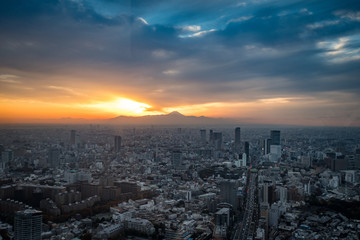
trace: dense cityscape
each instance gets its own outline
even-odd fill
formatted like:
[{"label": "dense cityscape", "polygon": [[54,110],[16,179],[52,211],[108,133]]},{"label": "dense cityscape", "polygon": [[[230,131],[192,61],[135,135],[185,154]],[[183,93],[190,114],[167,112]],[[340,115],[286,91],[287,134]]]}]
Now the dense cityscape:
[{"label": "dense cityscape", "polygon": [[1,153],[0,176],[0,239],[173,239],[196,240],[209,239],[255,240],[275,239],[360,239],[360,128],[333,127],[290,127],[196,126],[127,126],[94,124],[85,125],[3,125],[0,130],[0,149]]}]

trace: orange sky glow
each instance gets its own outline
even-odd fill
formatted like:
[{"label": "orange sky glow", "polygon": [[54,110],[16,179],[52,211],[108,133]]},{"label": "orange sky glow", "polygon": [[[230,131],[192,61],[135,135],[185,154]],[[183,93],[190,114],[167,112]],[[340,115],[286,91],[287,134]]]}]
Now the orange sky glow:
[{"label": "orange sky glow", "polygon": [[[322,126],[335,125],[346,125],[350,126],[355,123],[352,118],[342,119],[335,121],[329,121],[325,119],[319,119],[312,116],[304,116],[304,109],[311,109],[311,106],[316,106],[320,105],[324,107],[334,104],[325,100],[310,98],[298,98],[294,97],[284,98],[268,98],[244,102],[208,102],[196,104],[174,104],[170,106],[165,103],[161,106],[155,101],[147,100],[143,98],[117,96],[109,91],[95,94],[97,91],[92,92],[93,99],[87,99],[89,93],[88,89],[83,92],[76,92],[70,88],[57,86],[48,86],[47,90],[58,92],[67,92],[73,94],[71,98],[62,96],[61,94],[45,95],[33,98],[27,97],[22,98],[10,97],[0,97],[0,105],[2,112],[1,123],[45,123],[49,121],[60,120],[64,118],[81,119],[104,119],[113,118],[119,116],[137,116],[167,114],[171,112],[176,111],[188,116],[204,116],[222,118],[240,119],[246,122],[257,123],[267,123]],[[328,110],[324,110],[324,114],[330,115],[335,113]],[[104,100],[100,100],[101,96]]]},{"label": "orange sky glow", "polygon": [[[238,96],[226,95],[215,98],[211,98],[203,93],[196,94],[191,92],[191,87],[203,91],[202,86],[192,85],[188,91],[174,81],[169,87],[135,83],[131,80],[136,76],[129,74],[118,75],[94,70],[85,71],[81,74],[74,72],[51,76],[44,76],[40,74],[32,74],[21,72],[13,72],[7,75],[0,75],[0,104],[1,112],[0,123],[35,123],[58,122],[63,118],[80,119],[107,119],[119,116],[137,116],[167,114],[176,111],[188,116],[203,116],[221,118],[231,118],[240,122],[327,126],[349,126],[360,125],[357,118],[358,112],[351,109],[358,109],[359,102],[349,101],[353,97],[350,93],[331,92],[320,95],[290,95],[286,96],[258,95],[250,90]],[[105,79],[112,84],[107,84],[97,79]],[[113,84],[121,78],[122,84]],[[184,96],[185,91],[193,96],[191,97]]]}]

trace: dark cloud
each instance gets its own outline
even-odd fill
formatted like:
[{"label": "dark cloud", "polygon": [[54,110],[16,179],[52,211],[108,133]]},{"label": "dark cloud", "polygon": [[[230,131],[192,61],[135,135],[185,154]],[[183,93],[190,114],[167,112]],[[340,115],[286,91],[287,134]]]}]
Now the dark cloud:
[{"label": "dark cloud", "polygon": [[[46,81],[31,75],[40,74],[44,80],[47,76],[60,75],[86,78],[86,71],[97,71],[104,74],[103,83],[121,91],[121,85],[139,88],[139,92],[152,99],[159,105],[166,99],[171,99],[165,104],[171,104],[177,101],[199,103],[213,101],[256,99],[273,96],[302,95],[333,91],[356,92],[360,87],[358,79],[360,75],[359,52],[351,55],[352,51],[358,51],[360,46],[360,25],[355,13],[360,12],[360,6],[357,1],[238,1],[122,1],[59,1],[8,1],[0,2],[0,27],[2,31],[0,38],[0,73],[11,73],[19,70],[25,75],[29,72],[28,83],[42,83]],[[200,25],[202,29],[192,32],[182,28],[189,25]],[[341,38],[349,38],[338,50],[335,46]],[[100,77],[88,77],[87,82],[98,82]],[[322,47],[321,42],[328,42],[329,47]],[[199,36],[187,37],[197,32]],[[200,35],[199,31],[209,31]]]}]

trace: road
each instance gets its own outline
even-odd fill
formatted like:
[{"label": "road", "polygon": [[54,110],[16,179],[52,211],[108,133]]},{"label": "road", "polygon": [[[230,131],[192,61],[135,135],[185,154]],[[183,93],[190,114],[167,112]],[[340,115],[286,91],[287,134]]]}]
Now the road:
[{"label": "road", "polygon": [[242,221],[236,225],[236,229],[232,239],[235,240],[246,240],[249,238],[253,238],[254,229],[254,225],[252,224],[253,220],[253,216],[255,203],[254,203],[256,184],[256,174],[254,173],[249,172],[250,178],[249,176],[248,193],[246,199],[245,208]]}]

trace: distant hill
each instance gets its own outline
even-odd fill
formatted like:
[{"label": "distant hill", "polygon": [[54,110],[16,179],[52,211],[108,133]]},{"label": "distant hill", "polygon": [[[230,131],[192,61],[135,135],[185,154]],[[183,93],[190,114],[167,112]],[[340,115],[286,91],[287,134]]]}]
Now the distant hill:
[{"label": "distant hill", "polygon": [[129,116],[119,116],[114,118],[106,119],[95,119],[73,118],[69,117],[56,119],[31,119],[23,122],[19,121],[14,121],[7,124],[63,124],[68,125],[77,124],[94,124],[117,125],[142,125],[175,126],[191,125],[200,127],[203,126],[212,126],[233,127],[237,126],[246,127],[277,128],[282,127],[300,127],[295,125],[273,124],[260,123],[257,119],[245,118],[238,119],[222,118],[214,118],[202,116],[198,117],[194,116],[186,116],[176,111],[167,114],[139,116],[135,117]]},{"label": "distant hill", "polygon": [[159,115],[149,115],[137,117],[121,116],[109,119],[103,121],[103,123],[111,124],[134,125],[193,125],[210,125],[227,124],[231,124],[234,122],[229,119],[217,118],[213,118],[201,116],[200,117],[192,116],[186,116],[176,111],[167,114]]}]

